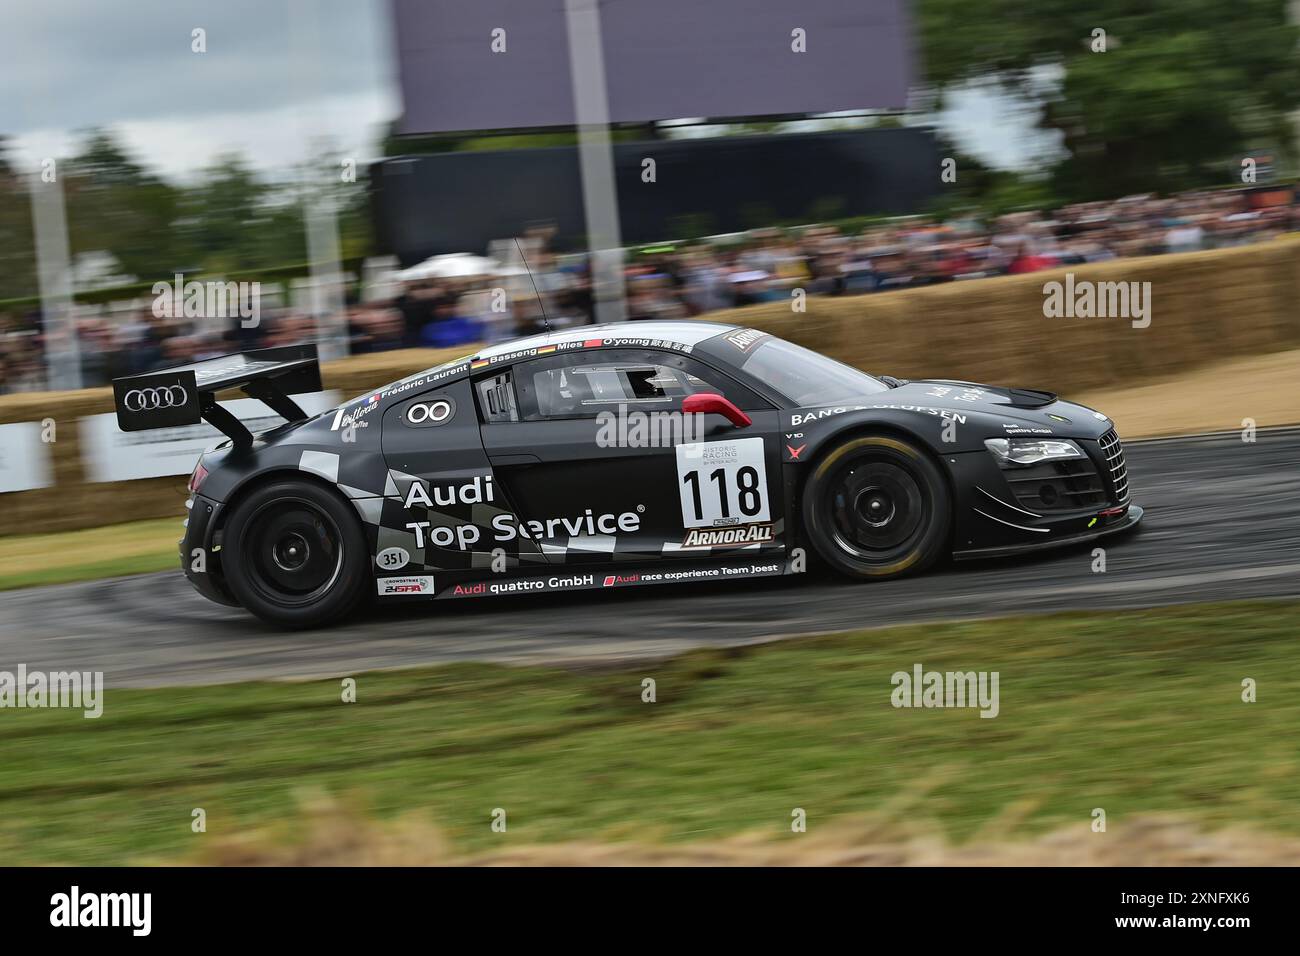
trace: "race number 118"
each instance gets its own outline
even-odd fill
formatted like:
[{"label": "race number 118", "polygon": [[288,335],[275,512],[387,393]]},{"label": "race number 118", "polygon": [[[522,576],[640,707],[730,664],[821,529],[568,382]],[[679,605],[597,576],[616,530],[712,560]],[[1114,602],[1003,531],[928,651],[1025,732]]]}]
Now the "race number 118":
[{"label": "race number 118", "polygon": [[765,522],[770,519],[763,439],[756,437],[734,441],[709,442],[678,445],[676,451],[683,524],[684,528],[711,527]]}]

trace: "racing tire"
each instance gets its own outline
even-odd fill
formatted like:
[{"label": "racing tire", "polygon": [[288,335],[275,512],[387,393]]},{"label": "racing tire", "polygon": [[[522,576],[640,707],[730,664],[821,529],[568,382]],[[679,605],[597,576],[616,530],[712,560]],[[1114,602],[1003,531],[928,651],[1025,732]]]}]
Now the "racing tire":
[{"label": "racing tire", "polygon": [[833,447],[818,460],[804,488],[802,511],[807,536],[817,554],[836,571],[856,579],[888,578],[922,571],[947,552],[951,513],[951,498],[945,478],[931,457],[911,442],[889,435],[854,436]]},{"label": "racing tire", "polygon": [[323,487],[310,482],[287,480],[257,488],[235,503],[222,540],[222,564],[229,587],[241,606],[263,620],[288,629],[309,628],[344,616],[356,607],[370,577],[370,560],[361,523],[347,503]]}]

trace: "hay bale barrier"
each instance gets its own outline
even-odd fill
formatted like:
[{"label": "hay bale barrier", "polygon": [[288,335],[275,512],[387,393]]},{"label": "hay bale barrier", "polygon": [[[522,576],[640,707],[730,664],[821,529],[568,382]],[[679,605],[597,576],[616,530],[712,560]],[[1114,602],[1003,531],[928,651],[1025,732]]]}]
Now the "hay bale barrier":
[{"label": "hay bale barrier", "polygon": [[[1045,387],[1066,396],[1088,390],[1135,385],[1192,370],[1213,361],[1282,351],[1300,346],[1300,238],[1286,238],[1262,244],[1222,250],[1118,260],[1021,275],[943,284],[865,296],[806,299],[806,313],[795,313],[785,301],[714,313],[706,317],[763,329],[866,370],[907,378],[946,377],[996,384]],[[1151,322],[1147,328],[1136,328],[1125,318],[1050,318],[1044,315],[1044,284],[1065,281],[1070,272],[1076,282],[1150,282]]]},{"label": "hay bale barrier", "polygon": [[[952,283],[873,295],[806,299],[806,312],[796,314],[786,300],[709,314],[704,318],[762,329],[869,371],[908,378],[937,377],[1046,388],[1068,397],[1097,389],[1138,386],[1226,359],[1280,352],[1300,347],[1300,236],[1237,248],[1104,262],[1031,274]],[[53,487],[0,495],[0,535],[44,533],[184,514],[185,480],[182,476],[115,483],[89,483],[83,469],[77,422],[81,417],[113,411],[110,389],[0,396],[0,423],[55,419],[58,439],[52,446]],[[1078,282],[1151,282],[1151,322],[1148,328],[1134,328],[1127,318],[1049,318],[1044,315],[1045,283],[1065,282],[1067,272]],[[423,349],[352,357],[323,366],[324,387],[339,390],[348,398],[419,370],[457,357],[466,351]]]}]

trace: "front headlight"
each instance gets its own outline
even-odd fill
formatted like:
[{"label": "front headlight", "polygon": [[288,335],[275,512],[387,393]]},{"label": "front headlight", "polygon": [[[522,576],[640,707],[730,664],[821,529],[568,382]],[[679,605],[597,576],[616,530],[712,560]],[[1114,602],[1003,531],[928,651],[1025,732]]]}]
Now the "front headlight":
[{"label": "front headlight", "polygon": [[1003,438],[987,439],[985,444],[990,453],[998,460],[1000,466],[1027,466],[1045,461],[1066,459],[1085,458],[1084,453],[1073,441],[1055,439]]}]

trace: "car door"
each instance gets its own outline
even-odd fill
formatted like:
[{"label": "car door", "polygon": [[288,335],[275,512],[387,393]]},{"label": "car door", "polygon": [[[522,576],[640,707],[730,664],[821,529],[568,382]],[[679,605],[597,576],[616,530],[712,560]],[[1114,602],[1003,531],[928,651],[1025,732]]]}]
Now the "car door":
[{"label": "car door", "polygon": [[[592,349],[532,359],[513,365],[507,383],[498,374],[475,383],[483,416],[482,441],[497,480],[520,514],[520,534],[530,536],[553,561],[569,564],[605,563],[651,557],[702,557],[725,547],[779,545],[782,523],[778,413],[769,402],[716,369],[684,354],[651,349]],[[751,417],[751,424],[738,428],[721,415],[684,415],[681,400],[704,391],[722,394]]]},{"label": "car door", "polygon": [[393,404],[385,413],[382,438],[384,456],[389,469],[384,500],[373,503],[381,551],[398,549],[407,555],[413,567],[422,564],[425,569],[463,569],[492,567],[495,560],[505,556],[507,567],[546,563],[536,543],[513,535],[516,507],[498,484],[483,446],[473,388],[466,378],[432,389],[412,389],[411,396]]}]

